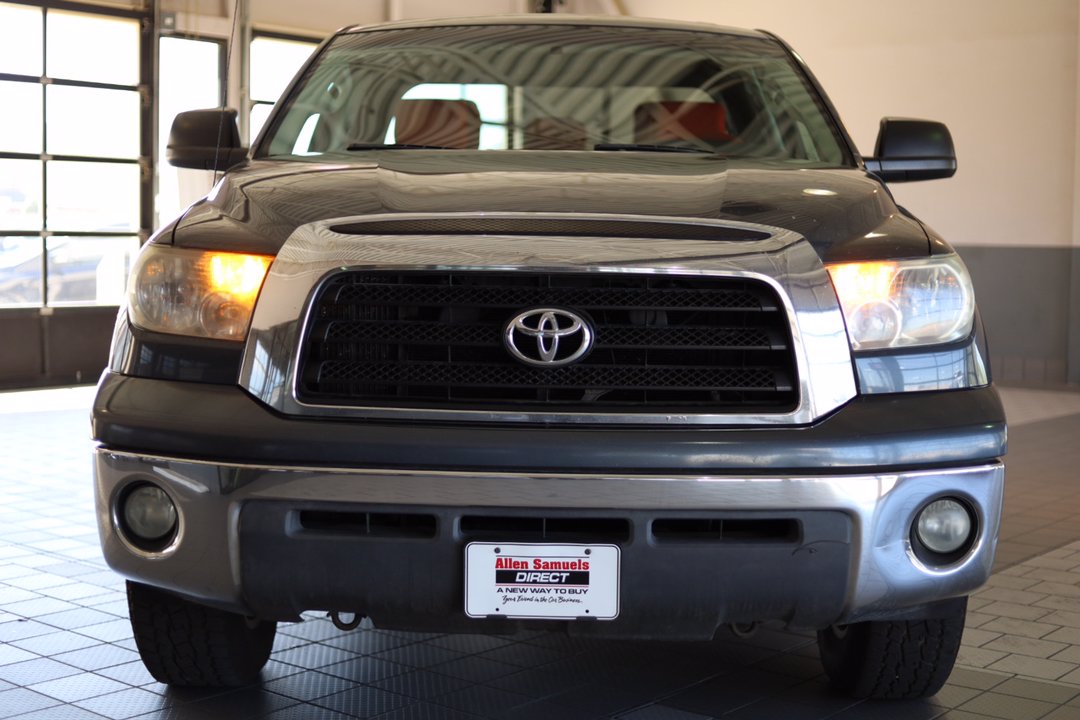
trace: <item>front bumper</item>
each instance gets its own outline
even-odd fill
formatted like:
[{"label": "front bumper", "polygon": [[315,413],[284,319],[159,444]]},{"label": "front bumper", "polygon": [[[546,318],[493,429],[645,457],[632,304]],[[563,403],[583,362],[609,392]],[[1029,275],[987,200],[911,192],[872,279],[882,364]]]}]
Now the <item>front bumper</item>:
[{"label": "front bumper", "polygon": [[[280,415],[235,387],[145,379],[105,374],[94,408],[96,501],[105,557],[124,576],[233,611],[285,621],[308,609],[367,613],[378,626],[443,631],[506,631],[506,620],[469,619],[464,614],[464,548],[471,541],[617,544],[622,549],[621,610],[617,620],[569,623],[569,632],[624,637],[706,638],[722,623],[773,619],[801,627],[926,614],[936,601],[969,593],[983,583],[991,571],[1001,511],[1005,433],[1003,410],[993,388],[859,397],[820,422],[808,426],[719,428],[584,427],[398,423]],[[977,515],[979,537],[964,557],[945,567],[926,567],[911,550],[910,527],[916,513],[930,500],[946,495],[964,498]],[[180,531],[170,548],[153,554],[137,550],[118,531],[115,506],[125,487],[148,481],[163,487],[179,508]],[[720,522],[741,530],[733,534],[711,532]]]},{"label": "front bumper", "polygon": [[[238,612],[285,621],[305,610],[336,610],[369,614],[378,626],[416,629],[477,631],[506,629],[505,620],[470,620],[463,615],[463,548],[469,540],[588,542],[615,540],[623,551],[622,614],[615,621],[572,624],[571,632],[626,637],[709,638],[721,623],[776,619],[801,627],[902,616],[943,598],[966,594],[981,585],[990,574],[1000,516],[1004,469],[1000,463],[949,469],[873,474],[745,476],[734,474],[658,475],[423,472],[221,464],[102,450],[96,456],[97,508],[106,559],[120,574]],[[963,560],[944,568],[927,568],[912,553],[908,533],[916,513],[928,500],[945,494],[965,498],[978,515],[980,536]],[[161,485],[177,503],[182,522],[177,540],[165,552],[148,554],[133,548],[116,528],[114,504],[125,485],[148,481]],[[693,536],[669,541],[655,534],[656,521],[708,520],[739,520],[743,527],[774,527],[781,520],[796,533],[762,533],[728,539]],[[352,518],[422,518],[386,532],[373,532],[362,522],[327,528],[304,524],[304,513],[347,512]],[[560,527],[577,528],[561,538],[523,537],[520,527],[533,527],[536,518],[565,521]],[[589,537],[591,523],[619,537]],[[488,534],[469,536],[478,527]]]}]

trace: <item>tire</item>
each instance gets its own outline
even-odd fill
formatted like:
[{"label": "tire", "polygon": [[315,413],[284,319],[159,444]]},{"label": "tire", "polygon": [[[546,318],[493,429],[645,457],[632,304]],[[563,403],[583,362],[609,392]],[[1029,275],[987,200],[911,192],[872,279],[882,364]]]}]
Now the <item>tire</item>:
[{"label": "tire", "polygon": [[276,623],[256,620],[192,602],[158,589],[129,581],[127,587],[130,618],[138,651],[145,666],[152,676],[160,682],[176,686],[198,686],[205,687],[246,685],[255,681],[269,657],[276,631]]},{"label": "tire", "polygon": [[912,699],[932,696],[940,690],[950,675],[959,649],[965,622],[967,597],[948,601],[940,606],[941,612],[928,619],[903,621],[872,621],[832,627],[818,632],[818,644],[822,663],[832,686],[855,697],[881,699]]}]

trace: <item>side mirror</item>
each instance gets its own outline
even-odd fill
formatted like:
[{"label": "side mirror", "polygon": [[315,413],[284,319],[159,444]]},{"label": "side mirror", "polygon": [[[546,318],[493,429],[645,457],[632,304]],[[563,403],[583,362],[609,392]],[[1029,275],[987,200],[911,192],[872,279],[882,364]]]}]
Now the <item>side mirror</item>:
[{"label": "side mirror", "polygon": [[864,158],[866,169],[888,182],[904,182],[952,177],[956,171],[957,165],[954,147],[950,132],[944,124],[932,121],[900,118],[882,118],[873,158]]},{"label": "side mirror", "polygon": [[242,146],[237,121],[237,111],[233,109],[207,109],[180,112],[173,121],[166,150],[166,158],[170,164],[177,167],[219,171],[224,171],[244,161],[247,157],[248,149]]}]

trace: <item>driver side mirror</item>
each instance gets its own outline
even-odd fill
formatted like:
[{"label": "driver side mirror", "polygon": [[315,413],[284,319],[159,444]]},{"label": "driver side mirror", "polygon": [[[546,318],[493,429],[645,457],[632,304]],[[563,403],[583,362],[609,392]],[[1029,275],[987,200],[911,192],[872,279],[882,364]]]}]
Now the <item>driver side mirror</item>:
[{"label": "driver side mirror", "polygon": [[881,120],[874,156],[864,159],[867,170],[887,182],[904,182],[952,177],[956,171],[957,165],[954,147],[950,132],[944,124],[933,121],[886,117]]},{"label": "driver side mirror", "polygon": [[244,161],[247,157],[248,148],[242,146],[237,121],[237,111],[233,109],[207,109],[180,112],[173,121],[166,150],[166,157],[169,163],[177,167],[205,170],[224,171]]}]

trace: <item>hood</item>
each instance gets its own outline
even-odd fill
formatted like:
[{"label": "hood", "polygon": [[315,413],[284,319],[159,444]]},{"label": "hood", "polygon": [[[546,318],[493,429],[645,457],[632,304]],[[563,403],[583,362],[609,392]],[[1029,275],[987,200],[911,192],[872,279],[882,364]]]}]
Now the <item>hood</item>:
[{"label": "hood", "polygon": [[789,164],[772,167],[701,154],[507,151],[489,152],[407,150],[374,152],[337,164],[328,162],[259,160],[229,172],[208,198],[193,205],[173,228],[172,242],[193,247],[275,253],[297,226],[314,221],[379,213],[530,212],[628,214],[730,220],[784,228],[805,236],[824,260],[860,260],[923,256],[931,249],[923,226],[896,206],[884,185],[858,169],[792,169]]}]

